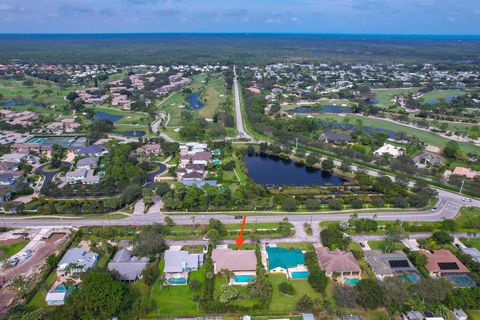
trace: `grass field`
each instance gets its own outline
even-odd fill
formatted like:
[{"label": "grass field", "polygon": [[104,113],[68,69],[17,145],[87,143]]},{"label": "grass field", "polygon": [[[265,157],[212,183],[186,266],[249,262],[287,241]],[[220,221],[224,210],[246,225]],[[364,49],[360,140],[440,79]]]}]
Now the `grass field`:
[{"label": "grass field", "polygon": [[461,242],[466,245],[470,247],[477,248],[475,249],[480,250],[480,239],[478,238],[461,238]]},{"label": "grass field", "polygon": [[371,91],[375,94],[374,98],[380,102],[377,106],[382,107],[387,107],[393,104],[391,100],[395,97],[393,96],[411,93],[414,93],[418,91],[418,88],[393,88],[391,89],[374,89]]},{"label": "grass field", "polygon": [[[270,274],[269,279],[273,287],[272,301],[269,308],[272,313],[283,313],[295,311],[296,304],[298,300],[301,296],[305,294],[312,298],[319,298],[321,295],[314,290],[310,285],[307,280],[288,280],[284,274]],[[280,292],[279,285],[283,282],[287,282],[291,284],[295,290],[295,294],[292,296],[287,296]]]},{"label": "grass field", "polygon": [[[188,285],[184,286],[163,286],[163,277],[159,277],[156,282],[152,287],[150,297],[156,304],[158,308],[158,315],[169,317],[178,316],[193,316],[203,314],[197,307],[197,303],[193,299],[194,294]],[[202,266],[198,271],[190,272],[189,281],[195,279],[203,284],[205,274],[205,270]],[[163,273],[164,265],[164,261],[163,259],[159,265],[159,269],[162,275]],[[157,312],[155,312],[148,316],[151,318],[156,318]]]},{"label": "grass field", "polygon": [[13,255],[17,253],[25,247],[28,243],[28,241],[24,241],[14,244],[4,245],[0,245],[0,252],[4,252],[2,253],[4,254],[0,255],[0,259],[7,259],[11,257]]},{"label": "grass field", "polygon": [[[372,250],[383,250],[385,242],[384,240],[374,240],[372,241],[368,241],[368,244]],[[396,243],[395,246],[394,250],[401,250],[406,247],[401,243]]]},{"label": "grass field", "polygon": [[480,320],[480,310],[468,310],[466,313],[468,314],[470,319],[473,320]]},{"label": "grass field", "polygon": [[421,97],[425,102],[428,102],[434,100],[438,100],[450,97],[465,95],[466,94],[464,91],[456,90],[436,90],[427,93]]},{"label": "grass field", "polygon": [[[440,136],[434,133],[413,128],[387,121],[376,119],[372,119],[367,117],[356,115],[349,115],[342,117],[330,114],[327,115],[323,114],[318,114],[314,116],[324,119],[330,119],[331,121],[342,122],[347,118],[351,120],[350,123],[355,124],[355,120],[361,120],[364,126],[387,129],[396,132],[405,132],[411,136],[415,136],[427,143],[441,148],[445,147],[446,143],[452,140]],[[469,152],[480,153],[480,148],[471,143],[459,142],[459,144],[464,151]]]}]

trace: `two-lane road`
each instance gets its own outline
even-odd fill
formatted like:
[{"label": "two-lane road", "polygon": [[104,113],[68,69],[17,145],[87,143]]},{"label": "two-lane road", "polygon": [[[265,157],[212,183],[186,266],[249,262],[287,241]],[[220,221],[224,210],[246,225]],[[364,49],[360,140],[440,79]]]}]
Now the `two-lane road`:
[{"label": "two-lane road", "polygon": [[236,70],[236,66],[233,67],[234,75],[233,85],[234,87],[234,100],[235,106],[236,122],[237,130],[239,134],[239,137],[242,138],[248,139],[254,141],[255,139],[246,132],[243,121],[240,98],[240,93],[237,76]]}]

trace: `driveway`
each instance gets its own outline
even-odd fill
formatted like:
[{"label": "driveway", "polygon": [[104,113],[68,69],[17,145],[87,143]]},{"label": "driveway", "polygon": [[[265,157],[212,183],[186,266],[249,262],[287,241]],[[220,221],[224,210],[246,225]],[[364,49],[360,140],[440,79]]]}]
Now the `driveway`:
[{"label": "driveway", "polygon": [[[42,185],[43,186],[39,189],[42,190],[44,186],[51,182],[52,182],[53,178],[59,173],[63,171],[59,169],[52,171],[46,171],[43,169],[51,164],[47,163],[40,166],[36,169],[36,173],[41,175],[44,176],[44,180]],[[64,161],[63,160],[62,165],[70,169],[72,163],[68,162]]]}]

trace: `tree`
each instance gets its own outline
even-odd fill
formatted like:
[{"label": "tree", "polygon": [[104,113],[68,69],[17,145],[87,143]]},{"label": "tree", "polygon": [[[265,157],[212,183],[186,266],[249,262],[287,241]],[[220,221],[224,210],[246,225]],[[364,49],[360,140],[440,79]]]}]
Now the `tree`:
[{"label": "tree", "polygon": [[291,199],[290,197],[285,199],[282,205],[282,208],[286,211],[295,211],[297,207],[296,201],[292,198]]},{"label": "tree", "polygon": [[66,99],[70,101],[71,102],[72,102],[80,96],[75,92],[69,92],[66,97]]},{"label": "tree", "polygon": [[153,285],[158,277],[159,275],[159,271],[157,267],[154,263],[150,263],[152,264],[147,265],[142,272],[142,276],[145,283],[146,284],[149,286]]},{"label": "tree", "polygon": [[347,286],[335,285],[333,289],[333,298],[335,299],[337,306],[345,308],[351,308],[355,307],[356,303],[356,301],[358,298],[358,294],[356,290],[353,286]]},{"label": "tree", "polygon": [[223,237],[224,236],[227,234],[227,230],[224,224],[218,219],[210,219],[209,222],[209,227],[210,229],[214,229],[218,231],[219,235]]},{"label": "tree", "polygon": [[410,294],[407,288],[404,284],[404,280],[400,277],[386,277],[380,284],[382,290],[383,298],[384,305],[394,309],[397,311],[401,311],[403,307],[411,298]]},{"label": "tree", "polygon": [[135,243],[135,246],[133,251],[135,255],[140,256],[148,256],[153,257],[163,252],[168,248],[158,227],[159,226],[145,226],[141,231],[139,237]]},{"label": "tree", "polygon": [[227,285],[222,285],[220,292],[219,298],[218,298],[221,303],[227,304],[238,297],[239,293],[238,289],[233,286]]},{"label": "tree", "polygon": [[328,202],[328,207],[333,210],[341,210],[343,207],[343,201],[340,199],[333,199]]},{"label": "tree", "polygon": [[265,274],[262,273],[258,274],[257,272],[257,277],[251,282],[247,286],[247,290],[250,296],[257,299],[264,305],[269,305],[272,298],[273,288],[268,278]]},{"label": "tree", "polygon": [[164,222],[167,226],[171,227],[175,225],[175,223],[171,217],[167,216],[164,218]]},{"label": "tree", "polygon": [[459,145],[458,142],[451,140],[448,142],[447,142],[443,151],[444,155],[448,158],[455,159],[460,157],[461,155],[461,150]]},{"label": "tree", "polygon": [[395,242],[399,242],[402,240],[407,238],[408,236],[401,222],[397,220],[393,224],[388,227],[387,232],[387,237]]},{"label": "tree", "polygon": [[326,171],[330,171],[329,172],[334,168],[334,162],[330,159],[326,159],[322,161],[322,169]]},{"label": "tree", "polygon": [[194,292],[199,292],[202,287],[202,286],[201,282],[195,279],[193,279],[189,281],[189,285],[190,289]]},{"label": "tree", "polygon": [[318,158],[315,155],[311,154],[307,156],[306,161],[306,166],[308,167],[312,167],[318,162]]},{"label": "tree", "polygon": [[306,295],[304,295],[298,299],[296,306],[296,310],[301,312],[305,312],[310,311],[313,309],[314,303],[313,299]]},{"label": "tree", "polygon": [[79,289],[75,291],[67,297],[65,308],[63,309],[64,315],[63,319],[79,319],[83,320],[96,319],[109,319],[115,316],[119,316],[123,312],[127,311],[131,303],[130,290],[128,286],[120,281],[116,281],[110,273],[100,272],[90,272],[82,275],[82,281]]},{"label": "tree", "polygon": [[145,206],[149,206],[153,204],[154,202],[155,193],[150,189],[148,188],[143,188],[142,191],[142,196]]},{"label": "tree", "polygon": [[279,290],[284,294],[292,296],[295,294],[295,290],[291,284],[287,282],[283,282],[279,284]]},{"label": "tree", "polygon": [[452,285],[447,281],[443,279],[438,280],[431,278],[427,278],[415,284],[412,292],[415,292],[422,301],[428,305],[430,305],[444,302],[446,298],[453,290]]},{"label": "tree", "polygon": [[338,227],[337,225],[330,225],[323,229],[320,233],[320,237],[323,245],[327,247],[332,250],[339,248],[340,249],[346,249],[351,241],[350,237],[346,236]]},{"label": "tree", "polygon": [[155,183],[155,191],[156,195],[162,197],[166,194],[171,190],[170,185],[167,183]]},{"label": "tree", "polygon": [[448,231],[452,232],[456,231],[457,225],[456,221],[452,219],[443,219],[441,223],[441,227],[440,227],[442,231]]},{"label": "tree", "polygon": [[206,239],[208,239],[210,245],[215,246],[220,242],[221,238],[221,236],[217,229],[210,228],[205,235]]},{"label": "tree", "polygon": [[350,160],[343,160],[341,163],[340,170],[344,172],[346,172],[350,171],[350,170],[352,163]]},{"label": "tree", "polygon": [[441,245],[444,244],[451,244],[454,240],[453,236],[451,236],[448,232],[444,231],[437,231],[432,234],[432,238],[436,243]]},{"label": "tree", "polygon": [[376,279],[362,279],[356,286],[357,291],[358,295],[357,303],[366,308],[371,309],[375,309],[381,306],[383,301],[383,296],[381,288],[378,283]]}]

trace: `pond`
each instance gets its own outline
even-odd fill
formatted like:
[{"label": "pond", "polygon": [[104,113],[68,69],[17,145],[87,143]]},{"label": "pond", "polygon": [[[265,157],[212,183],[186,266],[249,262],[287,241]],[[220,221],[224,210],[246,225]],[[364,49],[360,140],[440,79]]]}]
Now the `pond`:
[{"label": "pond", "polygon": [[113,133],[128,137],[140,137],[145,135],[146,133],[145,131],[141,130],[134,130],[132,131],[113,131]]},{"label": "pond", "polygon": [[367,99],[367,103],[371,105],[377,105],[381,102],[379,100],[373,99]]},{"label": "pond", "polygon": [[377,132],[378,133],[384,133],[388,135],[388,138],[393,139],[397,139],[395,138],[399,137],[402,139],[407,139],[407,137],[402,136],[400,133],[396,132],[386,129],[380,128],[376,128],[365,126],[361,126],[361,127],[351,124],[342,123],[336,122],[330,122],[326,121],[319,124],[319,128],[328,129],[334,128],[339,129],[351,131],[355,131],[359,129],[360,129],[367,133]]},{"label": "pond", "polygon": [[256,183],[264,185],[280,185],[303,186],[320,186],[331,185],[335,186],[342,185],[345,181],[340,176],[331,174],[323,170],[308,168],[304,165],[291,160],[282,159],[278,157],[260,153],[261,154],[245,154],[244,160],[248,170],[248,176]]},{"label": "pond", "polygon": [[198,92],[194,92],[190,94],[190,95],[186,100],[187,105],[186,109],[191,110],[197,110],[202,108],[206,105],[200,101],[200,95]]},{"label": "pond", "polygon": [[0,102],[0,106],[3,107],[17,107],[32,106],[36,106],[40,107],[44,106],[40,103],[32,101],[26,100],[6,100],[2,102]]},{"label": "pond", "polygon": [[[452,96],[448,96],[448,97],[443,98],[444,101],[448,103],[452,102],[456,97]],[[429,105],[435,105],[440,103],[440,100],[431,100],[426,103]]]},{"label": "pond", "polygon": [[300,114],[307,113],[350,113],[352,112],[350,108],[348,107],[330,105],[320,106],[310,106],[306,105],[308,106],[303,106],[295,107],[294,109],[286,110],[286,112],[293,113],[302,113]]},{"label": "pond", "polygon": [[116,115],[105,112],[96,112],[95,115],[97,119],[108,120],[114,123],[122,119],[124,117],[120,115]]}]

